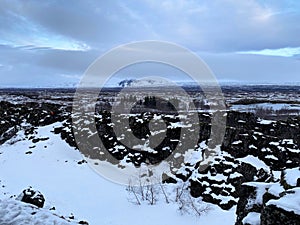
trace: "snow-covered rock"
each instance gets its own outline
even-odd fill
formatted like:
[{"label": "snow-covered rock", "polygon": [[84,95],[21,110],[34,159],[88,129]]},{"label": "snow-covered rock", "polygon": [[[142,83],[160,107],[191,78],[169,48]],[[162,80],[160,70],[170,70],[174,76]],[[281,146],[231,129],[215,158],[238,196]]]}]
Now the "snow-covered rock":
[{"label": "snow-covered rock", "polygon": [[35,190],[31,187],[30,187],[26,189],[18,196],[18,198],[17,199],[23,202],[31,204],[36,206],[40,208],[42,208],[44,205],[45,199],[44,197],[39,191]]},{"label": "snow-covered rock", "polygon": [[[275,183],[253,182],[245,183],[240,190],[240,197],[237,208],[237,218],[236,225],[256,224],[267,225],[300,225],[300,187],[281,185],[286,183],[281,181],[287,179],[286,176],[282,176],[282,180]],[[299,168],[289,169],[290,180],[294,181],[300,178],[300,175],[296,172]],[[289,182],[292,183],[296,186],[295,182]],[[284,188],[290,188],[287,190]]]},{"label": "snow-covered rock", "polygon": [[266,203],[262,211],[261,220],[261,225],[299,225],[300,223],[300,188],[295,188],[288,191],[287,191],[282,194],[283,196],[278,199],[270,200]]}]

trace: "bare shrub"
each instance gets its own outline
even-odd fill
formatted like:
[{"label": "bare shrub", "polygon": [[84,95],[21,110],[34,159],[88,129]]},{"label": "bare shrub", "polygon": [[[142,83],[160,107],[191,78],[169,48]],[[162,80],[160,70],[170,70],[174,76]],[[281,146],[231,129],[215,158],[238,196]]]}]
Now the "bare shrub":
[{"label": "bare shrub", "polygon": [[155,205],[158,200],[159,196],[162,186],[161,186],[155,182],[154,183],[153,177],[147,177],[145,180],[143,176],[139,176],[138,185],[133,185],[133,182],[130,180],[128,185],[126,189],[129,195],[129,201],[135,203],[133,204],[141,205],[142,202],[146,202],[151,205]]},{"label": "bare shrub", "polygon": [[192,197],[186,183],[182,183],[179,187],[176,188],[176,201],[178,204],[179,208],[178,208],[182,215],[183,214],[188,214],[193,215],[199,217],[208,212],[210,209],[209,205],[203,203],[203,202],[200,198],[196,198]]},{"label": "bare shrub", "polygon": [[200,198],[195,198],[191,196],[188,186],[188,184],[184,182],[173,185],[164,184],[160,182],[153,182],[155,178],[151,177],[147,177],[147,179],[142,179],[145,177],[141,176],[139,178],[138,185],[133,185],[133,181],[130,181],[126,189],[129,195],[129,201],[137,205],[141,205],[144,201],[145,202],[150,205],[154,205],[158,202],[160,198],[164,198],[164,199],[167,204],[172,203],[178,204],[178,209],[181,214],[188,214],[193,215],[198,217],[208,212],[210,209],[209,205],[205,204]]}]

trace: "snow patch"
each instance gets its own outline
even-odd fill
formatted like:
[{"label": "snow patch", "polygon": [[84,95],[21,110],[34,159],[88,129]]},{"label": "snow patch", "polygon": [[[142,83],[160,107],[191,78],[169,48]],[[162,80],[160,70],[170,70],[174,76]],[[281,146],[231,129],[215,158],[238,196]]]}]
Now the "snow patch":
[{"label": "snow patch", "polygon": [[249,212],[245,218],[244,216],[244,219],[242,221],[243,224],[260,225],[260,213],[253,212]]},{"label": "snow patch", "polygon": [[287,211],[293,212],[299,215],[300,215],[300,188],[298,187],[299,188],[290,189],[288,193],[284,196],[277,200],[271,200],[267,202],[267,205],[274,205]]},{"label": "snow patch", "polygon": [[299,177],[300,179],[300,168],[294,168],[292,169],[286,169],[284,172],[285,175],[284,176],[285,181],[291,186],[295,186],[297,185],[297,181]]},{"label": "snow patch", "polygon": [[267,171],[270,171],[269,167],[261,160],[257,157],[250,155],[247,156],[243,158],[237,158],[237,160],[238,160],[245,163],[249,164],[255,167],[259,170],[259,169],[263,169]]}]

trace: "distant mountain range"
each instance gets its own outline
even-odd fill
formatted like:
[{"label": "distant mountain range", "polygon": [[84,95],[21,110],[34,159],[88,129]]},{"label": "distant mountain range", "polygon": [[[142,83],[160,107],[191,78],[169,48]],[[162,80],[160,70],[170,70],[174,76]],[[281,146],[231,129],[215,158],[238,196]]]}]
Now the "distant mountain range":
[{"label": "distant mountain range", "polygon": [[[217,83],[221,86],[245,86],[266,85],[272,85],[279,86],[277,85],[284,86],[300,86],[300,82],[271,82],[256,82],[250,81],[252,82],[242,81],[222,80]],[[162,81],[164,80],[150,80],[141,79],[143,80],[133,79],[125,79],[121,81],[118,84],[119,87],[148,87],[159,86],[163,86],[167,83]],[[198,86],[199,84],[195,82],[191,82],[180,81],[176,82],[173,82],[180,86],[185,87],[194,86]],[[211,82],[205,82],[202,84],[214,84]]]}]

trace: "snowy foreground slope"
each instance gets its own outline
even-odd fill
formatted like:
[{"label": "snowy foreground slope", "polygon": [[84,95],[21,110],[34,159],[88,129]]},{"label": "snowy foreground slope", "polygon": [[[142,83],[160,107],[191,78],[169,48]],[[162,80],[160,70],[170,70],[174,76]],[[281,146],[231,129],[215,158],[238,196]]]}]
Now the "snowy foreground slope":
[{"label": "snowy foreground slope", "polygon": [[[223,210],[213,204],[205,203],[209,205],[210,210],[199,217],[188,215],[183,215],[179,212],[177,204],[167,204],[162,200],[155,205],[151,206],[146,204],[140,206],[132,204],[128,199],[128,194],[125,187],[111,182],[103,178],[97,174],[85,163],[81,163],[83,158],[81,154],[52,132],[55,127],[62,125],[58,122],[53,124],[36,129],[35,137],[41,140],[35,143],[28,139],[22,130],[17,133],[17,135],[0,146],[0,162],[1,166],[0,175],[1,182],[0,197],[0,224],[56,224],[77,223],[80,221],[87,221],[91,224],[99,225],[104,224],[116,225],[155,224],[159,225],[194,224],[225,224],[232,225],[235,221],[235,207],[228,211]],[[11,199],[20,194],[22,190],[29,186],[32,186],[43,193],[46,199],[44,209],[37,209],[27,204]],[[62,216],[72,222],[58,218]],[[35,211],[34,216],[30,211]],[[56,210],[50,210],[53,206]],[[10,221],[18,221],[14,223]]]},{"label": "snowy foreground slope", "polygon": [[46,210],[42,210],[32,205],[21,202],[16,200],[10,199],[0,200],[0,224],[20,225],[35,224],[41,224],[45,225],[60,224],[64,225],[71,224],[76,224],[71,222],[57,216]]}]

